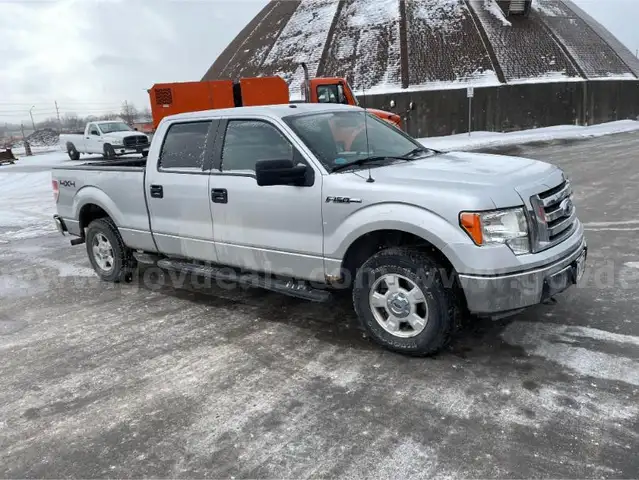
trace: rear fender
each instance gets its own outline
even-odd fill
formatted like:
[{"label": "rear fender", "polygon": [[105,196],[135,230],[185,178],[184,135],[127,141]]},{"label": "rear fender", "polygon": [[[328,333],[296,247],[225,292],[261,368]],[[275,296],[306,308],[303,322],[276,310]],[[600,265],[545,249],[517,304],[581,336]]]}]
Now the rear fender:
[{"label": "rear fender", "polygon": [[73,211],[73,218],[79,221],[80,219],[80,213],[83,207],[89,204],[93,204],[103,209],[114,222],[116,226],[120,226],[124,225],[124,216],[122,212],[115,203],[105,192],[94,186],[88,186],[80,188],[73,199],[72,213]]}]

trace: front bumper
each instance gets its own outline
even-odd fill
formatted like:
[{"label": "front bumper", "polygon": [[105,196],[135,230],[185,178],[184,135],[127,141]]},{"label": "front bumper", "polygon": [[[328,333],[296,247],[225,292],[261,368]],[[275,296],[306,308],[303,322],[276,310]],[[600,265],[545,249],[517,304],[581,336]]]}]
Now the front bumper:
[{"label": "front bumper", "polygon": [[117,155],[122,155],[139,153],[143,154],[147,153],[151,145],[147,144],[133,147],[123,146],[121,145],[117,146],[113,146],[114,150]]},{"label": "front bumper", "polygon": [[577,261],[584,261],[587,254],[587,242],[583,239],[576,249],[572,250],[563,258],[548,265],[525,271],[511,274],[491,276],[459,275],[460,280],[466,297],[468,309],[475,314],[495,314],[518,310],[538,304],[577,283]]}]

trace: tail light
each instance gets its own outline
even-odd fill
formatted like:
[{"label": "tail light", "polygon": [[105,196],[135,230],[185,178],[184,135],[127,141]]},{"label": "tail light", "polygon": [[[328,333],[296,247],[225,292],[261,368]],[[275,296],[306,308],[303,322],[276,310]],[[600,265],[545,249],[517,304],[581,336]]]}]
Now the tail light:
[{"label": "tail light", "polygon": [[52,180],[52,184],[54,199],[56,203],[58,202],[59,194],[59,185],[57,180]]}]

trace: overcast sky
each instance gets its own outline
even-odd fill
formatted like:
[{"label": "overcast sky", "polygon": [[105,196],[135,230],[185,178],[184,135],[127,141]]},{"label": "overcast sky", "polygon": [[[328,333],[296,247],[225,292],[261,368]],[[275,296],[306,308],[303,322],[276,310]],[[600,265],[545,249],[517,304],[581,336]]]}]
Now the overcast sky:
[{"label": "overcast sky", "polygon": [[[28,111],[32,105],[36,121],[55,115],[54,100],[58,101],[61,113],[96,114],[118,110],[125,99],[142,108],[149,104],[146,89],[155,83],[176,81],[199,80],[218,55],[243,27],[266,4],[266,0],[0,0],[0,123],[29,119]],[[634,52],[639,48],[639,0],[574,0],[610,30]]]}]

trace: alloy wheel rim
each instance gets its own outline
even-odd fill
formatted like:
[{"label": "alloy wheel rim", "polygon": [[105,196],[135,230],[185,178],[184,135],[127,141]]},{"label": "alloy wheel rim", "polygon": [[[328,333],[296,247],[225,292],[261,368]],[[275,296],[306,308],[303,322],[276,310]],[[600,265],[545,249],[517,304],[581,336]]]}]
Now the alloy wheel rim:
[{"label": "alloy wheel rim", "polygon": [[378,324],[386,331],[392,335],[401,338],[409,338],[419,335],[427,325],[429,312],[425,296],[420,287],[416,283],[404,276],[397,274],[385,274],[375,281],[369,293],[369,304],[374,317]]}]

